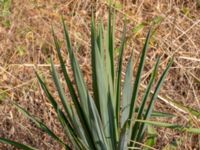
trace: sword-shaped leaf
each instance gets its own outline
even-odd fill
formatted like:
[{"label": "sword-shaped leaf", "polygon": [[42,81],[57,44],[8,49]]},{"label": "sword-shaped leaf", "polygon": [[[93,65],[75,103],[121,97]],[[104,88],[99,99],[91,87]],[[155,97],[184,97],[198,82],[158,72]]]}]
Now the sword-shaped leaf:
[{"label": "sword-shaped leaf", "polygon": [[33,121],[36,125],[50,136],[61,144],[66,147],[70,147],[62,141],[58,136],[54,134],[54,132],[49,129],[43,122],[37,119],[28,112],[23,108],[17,104],[14,104],[19,111],[23,113],[26,117]]},{"label": "sword-shaped leaf", "polygon": [[95,105],[94,101],[90,95],[88,93],[88,106],[90,113],[90,122],[92,133],[93,133],[94,143],[97,150],[107,149],[108,147],[108,146],[104,132],[104,128],[103,127],[102,122],[98,113],[98,111]]},{"label": "sword-shaped leaf", "polygon": [[88,91],[84,80],[83,77],[82,73],[80,69],[80,67],[75,56],[72,48],[71,43],[69,36],[69,34],[67,30],[66,23],[65,25],[64,20],[61,21],[63,21],[64,31],[65,38],[67,46],[67,52],[68,52],[71,64],[75,79],[77,88],[80,98],[80,103],[83,109],[84,115],[86,115],[87,121],[88,123],[89,117],[89,113],[90,113],[88,109],[88,103],[87,98],[88,100],[87,93]]},{"label": "sword-shaped leaf", "polygon": [[133,90],[131,80],[132,80],[133,72],[133,63],[132,61],[133,53],[132,51],[131,57],[129,59],[126,71],[124,86],[123,90],[122,103],[122,110],[121,123],[121,127],[123,127],[129,116],[130,106],[131,101],[132,91]]},{"label": "sword-shaped leaf", "polygon": [[150,124],[148,125],[153,125],[158,127],[171,128],[179,131],[192,133],[195,134],[200,134],[200,130],[199,128],[185,127],[181,125],[168,123],[160,122],[156,121],[144,120],[136,120],[136,121],[147,124],[147,125]]},{"label": "sword-shaped leaf", "polygon": [[[158,69],[160,58],[157,61],[157,62],[151,75],[151,77],[147,88],[143,97],[140,107],[138,112],[137,119],[141,119],[143,114],[144,114],[144,109],[149,96],[154,82],[155,80],[156,74]],[[140,123],[139,122],[135,122],[134,126],[132,130],[131,140],[134,141],[136,140],[138,134],[139,137],[140,135],[138,133],[138,129],[140,125]]]},{"label": "sword-shaped leaf", "polygon": [[83,110],[81,106],[77,96],[74,88],[67,72],[67,71],[62,55],[61,56],[60,46],[53,30],[52,31],[54,39],[54,44],[55,42],[56,49],[59,59],[63,74],[67,85],[69,89],[70,94],[73,102],[76,109],[77,114],[83,128],[86,139],[84,140],[87,140],[90,146],[91,144],[92,146],[91,142],[92,142],[91,138],[91,134],[89,129],[90,127],[88,125],[85,114],[84,115]]},{"label": "sword-shaped leaf", "polygon": [[[91,137],[92,142],[90,143],[94,144],[90,146],[95,147],[96,147],[96,143],[95,140],[100,141],[102,141],[102,136],[104,136],[105,135],[97,136],[96,138],[96,133],[92,131],[97,130],[103,130],[99,128],[98,127],[95,123],[95,126],[91,127],[92,125],[91,119],[91,115],[95,115],[96,114],[91,114],[91,110],[90,112],[89,108],[91,104],[89,103],[94,103],[93,100],[88,92],[87,88],[84,81],[83,76],[80,69],[80,66],[79,66],[74,54],[73,49],[72,51],[71,43],[69,37],[68,30],[67,32],[66,26],[63,19],[63,23],[64,29],[65,37],[68,49],[67,48],[69,55],[70,59],[72,68],[74,74],[77,87],[78,92],[80,97],[80,102],[82,107],[84,111],[84,116],[85,114],[87,121],[88,126],[89,124],[89,131],[93,132],[92,133],[92,139]],[[96,107],[96,105],[92,105],[92,107]],[[98,137],[100,139],[95,139]],[[106,142],[102,143],[105,144],[105,143]]]},{"label": "sword-shaped leaf", "polygon": [[[161,87],[166,77],[173,62],[173,59],[171,59],[169,63],[161,76],[157,84],[154,92],[152,96],[146,112],[145,111],[144,120],[149,119],[152,113],[155,101],[156,100]],[[142,124],[140,127],[139,132],[138,130],[138,135],[141,135],[137,137],[137,141],[140,140],[144,133],[145,129],[145,124]]]},{"label": "sword-shaped leaf", "polygon": [[[96,106],[101,116],[100,103],[101,102],[99,98],[100,94],[98,88],[97,76],[96,65],[96,51],[99,50],[99,49],[96,44],[96,35],[97,37],[95,27],[94,16],[92,16],[91,25],[91,57],[92,73],[92,79],[93,93],[95,101]],[[98,40],[99,44],[99,48],[100,47],[100,43],[101,41],[100,36]]]},{"label": "sword-shaped leaf", "polygon": [[127,150],[128,149],[128,145],[129,139],[128,140],[129,136],[129,129],[130,129],[128,121],[127,120],[124,124],[124,125],[121,131],[120,136],[118,147],[118,150]]},{"label": "sword-shaped leaf", "polygon": [[[108,85],[106,77],[106,71],[104,65],[97,42],[95,34],[94,22],[93,20],[91,32],[92,34],[92,44],[93,46],[91,54],[92,56],[92,61],[93,79],[93,87],[95,87],[96,91],[95,101],[97,100],[99,104],[98,105],[100,106],[99,109],[100,114],[103,125],[103,126],[105,133],[106,138],[107,136],[108,143],[112,143],[112,146],[116,145],[115,140],[116,142],[116,138],[115,131],[112,130],[115,129],[114,118],[114,111],[112,101],[108,102],[108,100],[111,100],[108,97]],[[112,120],[112,121],[110,120],[111,118]]]},{"label": "sword-shaped leaf", "polygon": [[67,135],[71,136],[75,135],[75,130],[74,132],[73,128],[63,112],[59,107],[57,103],[51,94],[46,86],[46,85],[42,80],[36,71],[36,75],[39,82],[43,90],[48,98],[48,99],[51,103],[53,107],[57,114],[58,118],[58,120],[59,120],[61,124],[65,131],[65,128],[68,128],[67,132],[68,131],[70,131],[70,133],[68,132],[69,134]]},{"label": "sword-shaped leaf", "polygon": [[25,150],[39,150],[37,149],[27,145],[23,144],[10,140],[3,138],[0,137],[0,142],[3,142],[1,143],[12,145],[16,147],[17,148]]},{"label": "sword-shaped leaf", "polygon": [[123,33],[121,39],[120,53],[119,57],[118,68],[117,76],[116,93],[116,118],[117,126],[120,127],[120,123],[119,120],[120,122],[119,116],[120,118],[120,114],[121,98],[121,84],[122,68],[123,56],[124,52],[126,37],[126,25],[125,23]]},{"label": "sword-shaped leaf", "polygon": [[110,67],[109,73],[111,74],[112,81],[114,82],[115,75],[114,62],[114,26],[113,24],[114,20],[112,23],[112,15],[111,6],[109,9],[108,25],[108,50],[109,54],[108,52],[109,55],[106,55],[109,57]]},{"label": "sword-shaped leaf", "polygon": [[55,68],[55,66],[51,58],[51,65],[53,80],[55,84],[60,98],[63,105],[65,111],[71,123],[71,124],[75,124],[74,123],[72,119],[73,115],[72,117],[72,111],[70,107],[70,105],[65,94],[63,87],[59,79],[60,79],[57,72]]},{"label": "sword-shaped leaf", "polygon": [[130,107],[129,118],[129,120],[131,120],[133,116],[135,109],[135,104],[138,97],[138,94],[140,82],[142,74],[142,73],[144,66],[146,55],[147,51],[150,38],[151,32],[151,30],[150,30],[147,35],[144,47],[141,55],[140,62],[138,68],[137,73],[134,84],[132,96]]}]

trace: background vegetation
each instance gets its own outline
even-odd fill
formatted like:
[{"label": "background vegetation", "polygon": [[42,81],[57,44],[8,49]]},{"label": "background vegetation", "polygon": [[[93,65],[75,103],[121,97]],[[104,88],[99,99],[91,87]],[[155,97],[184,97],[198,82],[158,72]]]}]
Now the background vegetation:
[{"label": "background vegetation", "polygon": [[[53,25],[57,35],[62,39],[62,27],[60,19],[61,13],[69,27],[70,34],[83,71],[88,84],[91,85],[89,64],[90,62],[90,31],[91,9],[94,6],[96,13],[96,18],[103,18],[105,24],[108,16],[107,12],[108,4],[106,0],[97,0],[96,2],[89,0],[65,0],[58,2],[54,0],[49,1],[37,0],[26,1],[24,0],[13,1],[9,0],[0,0],[0,7],[0,90],[0,136],[6,137],[14,140],[45,149],[60,149],[60,146],[47,135],[43,133],[29,120],[28,120],[11,105],[9,101],[15,101],[34,114],[42,119],[58,135],[63,136],[55,114],[44,94],[39,87],[33,68],[43,72],[43,77],[49,85],[51,91],[54,92],[54,96],[58,96],[54,89],[49,72],[50,60],[50,55],[54,55],[54,62],[58,64],[59,61],[55,54],[54,45],[51,34],[51,25]],[[200,95],[199,86],[200,60],[199,42],[200,36],[200,5],[198,0],[147,0],[123,1],[117,0],[115,6],[112,6],[116,9],[117,31],[116,33],[118,40],[123,29],[123,21],[120,19],[125,15],[128,21],[127,23],[128,43],[125,52],[128,59],[134,46],[134,59],[136,63],[143,45],[148,28],[153,23],[157,28],[150,42],[150,47],[142,80],[143,88],[147,84],[152,66],[156,60],[156,55],[162,55],[161,59],[163,63],[160,72],[162,72],[170,57],[175,54],[175,62],[160,93],[159,100],[156,104],[156,109],[160,111],[169,112],[177,116],[172,119],[166,118],[158,120],[173,123],[178,123],[185,126],[200,127],[199,116],[200,103],[199,101]],[[200,145],[199,135],[193,135],[186,133],[182,133],[172,130],[162,128],[158,128],[155,133],[158,143],[155,148],[162,149],[171,149],[175,146],[175,149],[199,149]],[[0,149],[12,149],[11,147],[0,144]],[[118,56],[118,49],[115,49],[115,55]]]}]

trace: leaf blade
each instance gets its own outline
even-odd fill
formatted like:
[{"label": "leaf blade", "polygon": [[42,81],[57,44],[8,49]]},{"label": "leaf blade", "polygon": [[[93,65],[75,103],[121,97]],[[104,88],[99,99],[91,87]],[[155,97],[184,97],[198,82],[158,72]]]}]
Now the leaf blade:
[{"label": "leaf blade", "polygon": [[133,90],[131,82],[133,74],[133,61],[132,63],[133,55],[133,50],[131,56],[129,59],[128,64],[126,69],[126,73],[124,85],[122,100],[122,112],[121,123],[121,127],[123,127],[128,118],[129,113],[130,109],[131,98],[132,94],[132,90]]},{"label": "leaf blade", "polygon": [[126,23],[124,26],[123,33],[121,39],[120,53],[118,65],[117,81],[116,88],[116,107],[115,105],[116,109],[116,119],[117,125],[119,128],[120,124],[119,119],[120,110],[121,102],[120,104],[121,92],[121,86],[122,70],[122,66],[123,56],[125,44],[126,38]]},{"label": "leaf blade", "polygon": [[145,59],[148,47],[148,46],[150,39],[151,34],[151,30],[150,29],[147,35],[144,47],[142,53],[140,60],[139,66],[138,68],[136,77],[133,90],[131,103],[130,106],[129,120],[131,120],[133,116],[135,107],[136,100],[138,95],[139,86],[142,74],[143,69],[144,67]]},{"label": "leaf blade", "polygon": [[[141,119],[142,117],[142,115],[144,112],[145,105],[147,101],[151,91],[153,84],[155,80],[156,74],[158,69],[159,61],[160,63],[160,59],[159,57],[154,67],[154,69],[151,75],[150,80],[144,95],[140,106],[139,109],[137,117],[137,119]],[[137,121],[134,125],[132,132],[131,139],[131,140],[135,141],[137,138],[137,136],[141,136],[138,133],[138,128],[142,125],[138,122]]]},{"label": "leaf blade", "polygon": [[[146,120],[147,118],[148,120],[151,115],[153,110],[154,104],[159,92],[162,85],[166,77],[173,62],[173,59],[171,59],[168,64],[166,68],[160,78],[157,84],[154,92],[150,101],[150,103],[145,114],[144,119]],[[139,130],[138,135],[142,135],[136,139],[139,140],[143,134],[145,129],[145,125],[143,123]]]},{"label": "leaf blade", "polygon": [[62,141],[58,136],[54,134],[54,132],[49,129],[44,123],[40,121],[30,114],[30,113],[20,106],[18,104],[14,103],[15,107],[21,112],[28,118],[33,121],[36,125],[50,136],[61,144],[66,147],[70,147]]},{"label": "leaf blade", "polygon": [[10,140],[0,137],[0,142],[6,144],[12,145],[17,148],[25,150],[39,150],[37,149],[27,145],[23,144]]}]

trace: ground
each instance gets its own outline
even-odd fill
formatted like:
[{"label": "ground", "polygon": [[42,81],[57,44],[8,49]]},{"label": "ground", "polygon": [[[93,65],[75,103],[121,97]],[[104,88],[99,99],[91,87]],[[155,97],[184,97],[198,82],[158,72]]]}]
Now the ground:
[{"label": "ground", "polygon": [[[64,138],[62,131],[56,117],[53,109],[39,86],[38,82],[35,75],[35,70],[42,74],[45,80],[48,84],[53,94],[57,96],[49,71],[49,62],[51,55],[57,65],[59,60],[56,55],[51,33],[52,26],[53,27],[62,44],[63,50],[65,47],[63,40],[63,34],[61,22],[61,16],[63,16],[66,23],[68,25],[74,48],[81,64],[82,69],[90,87],[91,82],[90,78],[91,72],[89,68],[90,58],[90,22],[92,9],[95,13],[96,20],[102,20],[105,24],[108,16],[107,10],[109,5],[107,0],[63,0],[59,1],[53,0],[19,0],[15,1],[9,0],[0,0],[0,90],[0,137],[5,137],[34,146],[40,149],[61,149],[61,146],[40,130],[29,120],[16,110],[11,102],[17,102],[36,116],[40,118],[57,134]],[[127,21],[127,41],[125,53],[126,53],[125,61],[130,55],[132,48],[134,51],[134,61],[137,65],[137,59],[141,52],[145,37],[147,32],[152,25],[155,30],[152,36],[142,80],[141,88],[141,92],[147,83],[149,75],[155,62],[157,57],[161,56],[160,72],[164,69],[169,59],[174,55],[174,62],[156,103],[156,110],[170,113],[175,115],[174,119],[158,118],[157,120],[199,128],[200,126],[199,116],[200,104],[200,40],[200,0],[116,0],[114,8],[116,11],[116,45],[118,42],[123,29],[124,17]],[[172,143],[177,143],[176,149],[200,149],[200,136],[168,129],[158,128],[158,137],[156,149],[172,149]],[[0,149],[14,149],[6,145],[0,144]],[[69,66],[67,55],[62,51],[66,59],[67,66]],[[116,57],[119,54],[116,48]],[[191,108],[197,111],[191,111]]]}]

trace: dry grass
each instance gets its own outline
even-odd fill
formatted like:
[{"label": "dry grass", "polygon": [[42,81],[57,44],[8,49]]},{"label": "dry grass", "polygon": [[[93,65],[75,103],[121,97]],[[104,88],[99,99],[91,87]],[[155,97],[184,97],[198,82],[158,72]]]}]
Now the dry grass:
[{"label": "dry grass", "polygon": [[[70,29],[70,33],[73,40],[73,44],[78,55],[85,75],[89,83],[90,75],[89,66],[90,34],[90,20],[92,7],[94,6],[97,18],[102,18],[105,22],[107,17],[106,11],[108,6],[106,0],[96,0],[96,2],[88,0],[63,0],[58,2],[55,0],[34,0],[30,1],[24,0],[11,1],[10,13],[4,16],[0,16],[0,121],[0,136],[6,137],[18,141],[43,149],[62,149],[59,145],[48,136],[37,129],[33,123],[28,120],[13,107],[10,102],[15,101],[46,122],[48,126],[62,137],[62,132],[56,119],[55,114],[48,101],[39,87],[34,72],[34,68],[42,72],[44,76],[51,88],[52,92],[56,93],[50,79],[49,68],[49,56],[53,54],[55,62],[58,62],[55,53],[51,35],[51,25],[53,26],[58,36],[63,41],[61,21],[59,16],[63,15]],[[167,121],[184,125],[200,127],[200,122],[186,111],[167,100],[172,99],[184,105],[200,110],[200,81],[199,77],[200,71],[200,4],[199,0],[119,0],[116,7],[117,33],[118,38],[122,30],[123,21],[121,18],[126,15],[128,22],[128,42],[126,52],[127,57],[134,46],[135,58],[139,56],[147,30],[151,24],[155,24],[157,29],[151,41],[151,47],[148,53],[148,58],[146,62],[146,71],[143,76],[143,85],[145,85],[149,75],[149,70],[153,65],[158,54],[162,56],[163,68],[169,58],[173,55],[175,56],[175,62],[167,79],[160,95],[161,97],[156,106],[157,110],[173,113],[177,116],[171,120],[162,119],[161,121]],[[179,141],[177,149],[200,149],[200,137],[196,135],[192,135],[185,133],[181,133],[167,129],[159,129],[158,143],[156,148],[162,149],[174,141]],[[135,35],[134,28],[139,25],[141,28],[141,23],[144,28]],[[0,149],[14,149],[6,145],[0,144]],[[1,5],[1,12],[5,11]]]}]

